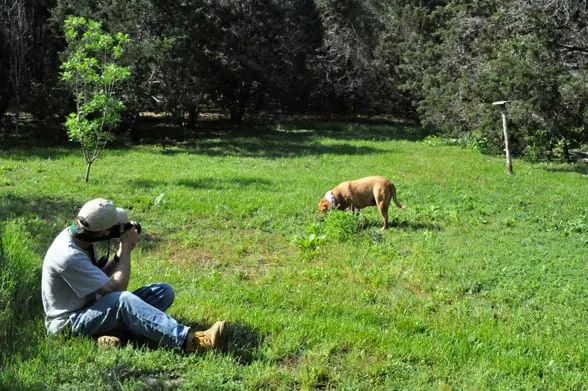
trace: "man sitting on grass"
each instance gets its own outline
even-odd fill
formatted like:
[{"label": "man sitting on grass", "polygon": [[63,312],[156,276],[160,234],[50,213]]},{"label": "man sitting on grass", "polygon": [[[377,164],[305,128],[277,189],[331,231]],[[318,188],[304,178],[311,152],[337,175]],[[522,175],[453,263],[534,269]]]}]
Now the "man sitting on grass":
[{"label": "man sitting on grass", "polygon": [[[127,291],[131,270],[131,253],[139,240],[140,225],[128,222],[126,210],[114,206],[110,200],[95,199],[88,202],[82,207],[74,224],[62,231],[51,244],[44,258],[42,273],[42,299],[46,317],[45,324],[49,335],[67,331],[74,335],[85,335],[95,338],[100,346],[120,346],[119,333],[129,333],[158,345],[181,349],[187,352],[201,351],[221,347],[226,339],[226,321],[219,321],[207,330],[191,332],[189,327],[181,324],[164,312],[172,304],[175,295],[173,290],[168,284],[162,283],[145,286],[131,293]],[[112,260],[96,260],[94,242],[108,240],[114,237],[121,237],[117,252]]]}]

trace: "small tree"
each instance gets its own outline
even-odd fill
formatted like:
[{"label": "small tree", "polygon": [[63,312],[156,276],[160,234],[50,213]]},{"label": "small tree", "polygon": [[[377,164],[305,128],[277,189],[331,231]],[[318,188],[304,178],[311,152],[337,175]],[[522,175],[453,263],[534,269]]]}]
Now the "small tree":
[{"label": "small tree", "polygon": [[72,90],[76,104],[76,112],[70,113],[66,119],[65,125],[70,140],[80,142],[84,157],[87,164],[86,169],[85,181],[88,182],[91,165],[98,159],[106,144],[114,139],[111,129],[120,122],[120,113],[125,107],[124,103],[116,97],[116,85],[130,76],[130,67],[119,66],[116,62],[123,55],[123,48],[128,41],[128,35],[120,33],[112,36],[102,31],[101,23],[81,17],[68,17],[65,21],[64,27],[68,56],[65,62],[61,64],[61,79],[67,83]]}]

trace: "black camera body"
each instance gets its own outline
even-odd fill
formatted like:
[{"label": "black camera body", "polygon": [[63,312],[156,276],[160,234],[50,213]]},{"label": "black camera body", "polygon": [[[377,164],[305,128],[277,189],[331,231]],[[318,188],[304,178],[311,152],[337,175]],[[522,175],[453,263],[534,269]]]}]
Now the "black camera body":
[{"label": "black camera body", "polygon": [[134,221],[130,221],[121,225],[116,225],[111,228],[109,233],[105,239],[109,239],[118,238],[124,233],[132,229],[136,229],[139,234],[141,233],[142,229],[140,223]]},{"label": "black camera body", "polygon": [[[129,221],[128,223],[113,226],[109,231],[108,235],[99,238],[85,239],[92,242],[97,241],[110,240],[115,238],[119,238],[122,234],[132,229],[136,229],[139,234],[141,233],[142,229],[140,223],[133,221]],[[95,259],[94,255],[91,256],[93,264],[100,268],[104,267],[108,261],[108,255],[102,257],[98,259]],[[115,253],[115,262],[118,262],[118,257]]]},{"label": "black camera body", "polygon": [[109,229],[105,235],[84,230],[84,227],[79,224],[73,224],[70,228],[77,239],[83,240],[87,242],[92,242],[103,241],[118,238],[124,233],[132,229],[136,229],[139,234],[141,233],[142,229],[141,225],[137,222],[133,221],[130,221],[123,224],[119,224],[115,225]]},{"label": "black camera body", "polygon": [[135,228],[140,235],[142,228],[140,223],[134,221],[130,221],[126,223],[125,223],[123,227],[123,232],[122,230],[121,234],[131,229]]}]

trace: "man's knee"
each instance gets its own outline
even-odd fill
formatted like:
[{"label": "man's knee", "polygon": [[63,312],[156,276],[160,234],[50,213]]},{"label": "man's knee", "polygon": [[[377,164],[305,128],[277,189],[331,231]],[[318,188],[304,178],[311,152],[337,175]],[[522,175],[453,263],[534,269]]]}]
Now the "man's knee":
[{"label": "man's knee", "polygon": [[133,293],[128,291],[121,291],[123,292],[118,292],[119,296],[119,303],[122,304],[128,304],[132,303],[137,300],[141,300]]},{"label": "man's knee", "polygon": [[167,298],[169,300],[170,306],[173,301],[174,301],[175,297],[175,292],[171,286],[169,284],[165,283],[160,283],[158,285],[162,291],[162,296]]},{"label": "man's knee", "polygon": [[158,291],[157,297],[159,298],[156,306],[161,309],[164,310],[171,306],[175,298],[175,292],[169,284],[165,283],[156,284]]},{"label": "man's knee", "polygon": [[147,303],[163,311],[165,311],[173,302],[175,297],[175,293],[173,289],[169,284],[163,283],[156,283],[143,287],[139,289],[134,292],[139,298],[143,300]]}]

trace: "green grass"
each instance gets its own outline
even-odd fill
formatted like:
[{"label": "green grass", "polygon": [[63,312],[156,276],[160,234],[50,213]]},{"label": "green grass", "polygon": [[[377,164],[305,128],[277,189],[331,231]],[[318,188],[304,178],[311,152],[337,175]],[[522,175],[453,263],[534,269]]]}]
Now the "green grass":
[{"label": "green grass", "polygon": [[[140,221],[146,234],[133,256],[132,288],[161,280],[173,285],[178,296],[169,313],[194,327],[206,326],[223,317],[231,323],[231,343],[228,351],[188,356],[171,350],[129,346],[116,351],[101,351],[87,338],[46,338],[38,297],[41,287],[26,280],[29,314],[12,323],[22,300],[22,290],[3,287],[5,311],[0,326],[12,333],[11,341],[0,341],[0,389],[226,389],[230,390],[285,389],[443,389],[567,389],[588,389],[587,359],[588,311],[588,174],[584,167],[514,161],[515,176],[505,175],[504,158],[483,156],[471,150],[419,141],[418,130],[382,126],[323,124],[320,129],[310,126],[249,134],[202,135],[187,143],[171,145],[144,145],[128,149],[109,149],[91,170],[90,183],[83,183],[84,163],[77,148],[31,148],[0,151],[0,227],[4,238],[20,238],[25,251],[14,253],[20,241],[5,240],[0,258],[4,281],[20,281],[23,273],[6,271],[11,259],[22,259],[37,277],[43,255],[54,236],[69,223],[85,200],[104,196],[129,209],[131,218]],[[338,211],[319,221],[316,207],[320,197],[339,182],[368,175],[385,175],[396,183],[399,199],[409,209],[390,208],[391,227],[382,233],[376,208],[364,209],[358,218]]]}]

